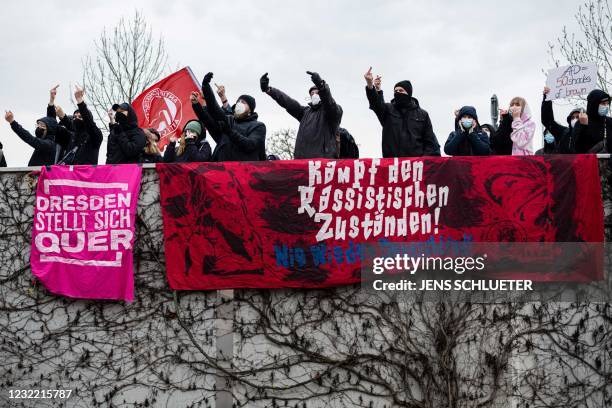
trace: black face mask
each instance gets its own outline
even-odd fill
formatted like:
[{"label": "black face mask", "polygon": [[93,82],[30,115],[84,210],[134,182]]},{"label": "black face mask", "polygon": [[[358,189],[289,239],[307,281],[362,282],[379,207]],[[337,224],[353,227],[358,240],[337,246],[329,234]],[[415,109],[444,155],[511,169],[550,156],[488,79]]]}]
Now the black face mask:
[{"label": "black face mask", "polygon": [[36,137],[41,138],[45,135],[44,134],[45,130],[39,127],[37,127],[35,131],[35,133]]},{"label": "black face mask", "polygon": [[84,124],[82,119],[73,119],[73,123],[74,129],[78,132],[84,130]]},{"label": "black face mask", "polygon": [[128,123],[128,119],[126,115],[122,113],[118,112],[117,112],[115,116],[115,121],[121,125],[125,125]]},{"label": "black face mask", "polygon": [[412,99],[409,95],[403,93],[395,92],[394,95],[394,99],[393,103],[399,107],[405,107],[403,108],[410,106]]}]

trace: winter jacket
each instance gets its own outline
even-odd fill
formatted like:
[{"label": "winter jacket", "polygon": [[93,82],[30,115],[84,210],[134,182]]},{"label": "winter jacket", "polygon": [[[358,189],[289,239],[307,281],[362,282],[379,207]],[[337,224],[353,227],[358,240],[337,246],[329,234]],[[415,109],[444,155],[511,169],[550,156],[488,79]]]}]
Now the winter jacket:
[{"label": "winter jacket", "polygon": [[[190,139],[185,139],[185,148],[182,155],[177,155],[177,142],[170,142],[164,153],[163,162],[168,163],[206,162],[211,161],[212,156],[210,144],[203,138],[199,138],[198,140]],[[202,127],[204,135],[205,134],[204,127]],[[184,125],[187,126],[190,121]]]},{"label": "winter jacket", "polygon": [[58,125],[55,119],[50,117],[44,117],[37,120],[45,123],[47,127],[47,132],[46,136],[39,138],[32,135],[14,120],[11,124],[11,128],[21,139],[34,148],[34,150],[28,163],[28,166],[43,166],[55,164],[58,150],[55,138],[58,129]]},{"label": "winter jacket", "polygon": [[248,116],[240,119],[234,119],[233,115],[229,115],[221,109],[216,100],[210,84],[206,84],[202,89],[207,106],[206,110],[198,103],[192,105],[197,117],[208,129],[211,136],[217,145],[212,154],[212,161],[266,161],[265,145],[266,129],[264,124],[258,121],[258,114],[253,112]]},{"label": "winter jacket", "polygon": [[[82,164],[98,164],[99,149],[103,140],[103,136],[101,131],[96,125],[92,114],[84,101],[77,106],[83,120],[79,121],[66,115],[59,121],[59,124],[69,130],[69,140],[65,141],[60,137],[56,138],[57,143],[62,146],[62,152],[59,159],[64,158],[64,164],[73,164],[77,165]],[[47,116],[54,117],[56,116],[55,106],[49,105],[47,111]]]},{"label": "winter jacket", "polygon": [[340,137],[340,149],[339,153],[338,158],[343,159],[355,159],[359,158],[359,149],[352,135],[345,128],[339,127],[337,132]]},{"label": "winter jacket", "polygon": [[[138,163],[143,152],[146,142],[146,137],[142,129],[138,128],[138,118],[132,106],[128,104],[123,104],[124,109],[128,109],[128,114],[127,119],[119,119],[125,121],[122,123],[115,123],[110,126],[110,132],[107,145],[107,155],[106,164]],[[116,118],[118,118],[123,114],[117,113]]]},{"label": "winter jacket", "polygon": [[440,156],[440,147],[433,131],[431,121],[427,112],[419,107],[418,101],[413,97],[409,108],[400,108],[395,105],[393,100],[389,103],[384,103],[381,97],[374,87],[370,88],[366,86],[366,94],[370,107],[374,112],[383,126],[382,135],[382,145],[383,157],[399,157]]},{"label": "winter jacket", "polygon": [[455,131],[450,133],[444,147],[444,152],[449,155],[456,156],[482,156],[491,154],[489,138],[485,132],[481,129],[479,125],[474,129],[468,131],[459,125],[460,119],[465,115],[469,115],[477,122],[476,110],[470,106],[465,106],[460,109],[455,119]]},{"label": "winter jacket", "polygon": [[296,136],[294,159],[319,158],[333,158],[337,157],[335,136],[342,118],[343,112],[341,106],[336,103],[332,96],[329,85],[325,84],[318,90],[321,101],[318,105],[309,104],[305,107],[278,89],[270,87],[267,92],[275,101],[300,123]]},{"label": "winter jacket", "polygon": [[[612,152],[612,148],[610,140],[612,133],[612,120],[609,116],[603,117],[599,115],[598,110],[600,102],[605,99],[610,99],[610,96],[602,90],[597,89],[590,92],[587,98],[587,106],[588,124],[584,125],[577,123],[573,133],[576,143],[576,153],[594,153],[603,152],[604,144],[608,152]],[[602,144],[598,145],[599,142],[603,142]]]},{"label": "winter jacket", "polygon": [[149,153],[143,152],[139,160],[140,163],[158,163],[163,161],[163,158],[161,154],[155,153]]},{"label": "winter jacket", "polygon": [[554,146],[546,146],[542,149],[542,154],[555,154],[559,153],[564,154],[571,154],[575,153],[575,141],[572,136],[571,122],[571,118],[574,113],[581,112],[579,108],[573,109],[567,117],[568,127],[564,126],[556,122],[554,118],[553,105],[552,101],[546,101],[546,95],[544,95],[544,99],[541,108],[541,124],[551,133],[555,139]]},{"label": "winter jacket", "polygon": [[200,162],[206,162],[211,161],[211,148],[208,142],[203,142],[199,147],[195,140],[191,139],[186,139],[185,149],[182,155],[177,155],[177,143],[173,142],[169,143],[164,153],[163,160],[164,163],[177,163]]}]

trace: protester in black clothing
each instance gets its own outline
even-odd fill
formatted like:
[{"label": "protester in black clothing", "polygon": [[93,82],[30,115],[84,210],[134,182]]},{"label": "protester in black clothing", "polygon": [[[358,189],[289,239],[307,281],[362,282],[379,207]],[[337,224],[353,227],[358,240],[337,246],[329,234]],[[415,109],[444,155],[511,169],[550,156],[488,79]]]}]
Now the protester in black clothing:
[{"label": "protester in black clothing", "polygon": [[84,100],[84,96],[85,92],[83,88],[76,87],[74,95],[78,109],[75,110],[72,117],[65,115],[63,111],[59,106],[55,105],[54,101],[58,85],[51,90],[51,97],[47,109],[47,116],[55,118],[56,114],[60,119],[59,124],[69,131],[67,132],[59,132],[56,138],[56,142],[62,146],[59,163],[70,165],[98,164],[99,149],[103,140],[103,136],[101,130],[97,127],[92,114],[88,108]]},{"label": "protester in black clothing", "polygon": [[28,166],[43,166],[55,164],[57,149],[56,150],[55,136],[58,128],[58,124],[54,118],[46,117],[38,119],[36,123],[35,136],[33,136],[16,121],[14,119],[14,114],[10,111],[5,111],[5,119],[10,125],[13,131],[25,142],[34,148],[34,150],[28,163]]},{"label": "protester in black clothing", "polygon": [[610,139],[612,135],[612,119],[609,115],[610,109],[610,96],[605,92],[596,88],[587,95],[587,106],[586,113],[579,113],[579,120],[574,129],[573,136],[575,139],[576,149],[576,153],[606,153],[612,151]]},{"label": "protester in black clothing", "polygon": [[359,158],[359,149],[352,135],[345,128],[339,127],[336,133],[336,144],[337,158],[344,159],[355,159]]},{"label": "protester in black clothing", "polygon": [[366,93],[369,103],[370,109],[373,110],[383,127],[382,136],[382,145],[383,157],[436,156],[440,156],[440,147],[432,128],[431,121],[427,112],[419,107],[418,101],[412,97],[412,84],[408,81],[401,81],[394,86],[394,100],[386,104],[374,87],[374,78],[371,67],[364,76],[366,81]]},{"label": "protester in black clothing", "polygon": [[171,137],[170,142],[164,153],[163,161],[167,163],[203,162],[210,161],[212,155],[210,146],[207,141],[201,139],[201,135],[205,132],[204,128],[200,122],[196,120],[190,120],[184,127],[178,145],[176,137]]},{"label": "protester in black clothing", "polygon": [[211,157],[213,161],[266,161],[265,143],[266,129],[265,125],[257,120],[259,116],[255,113],[256,101],[251,95],[241,95],[232,109],[233,114],[229,114],[220,107],[216,100],[210,82],[214,73],[207,73],[204,78],[202,85],[203,96],[207,106],[203,108],[200,102],[192,103],[192,107],[198,118],[206,127],[217,144]]},{"label": "protester in black clothing", "polygon": [[545,135],[545,143],[542,152],[549,154],[555,153],[570,154],[576,153],[575,146],[575,141],[572,130],[578,121],[579,114],[582,110],[579,108],[572,109],[566,119],[568,127],[564,126],[555,121],[552,101],[547,101],[546,98],[550,91],[549,87],[544,87],[543,98],[541,109],[541,122],[550,135],[555,139],[551,142],[549,135],[547,143]]},{"label": "protester in black clothing", "polygon": [[138,119],[134,110],[130,104],[126,103],[112,105],[112,111],[109,111],[110,125],[110,132],[107,145],[107,164],[138,163],[140,159],[146,144],[146,138],[143,130],[138,127]]},{"label": "protester in black clothing", "polygon": [[309,88],[310,102],[305,106],[293,99],[277,88],[270,87],[268,73],[264,74],[260,80],[260,89],[269,95],[292,116],[300,123],[296,137],[294,152],[294,159],[319,158],[334,158],[338,156],[336,149],[336,133],[341,121],[343,112],[341,106],[336,103],[331,94],[330,87],[321,77],[318,73],[307,71],[314,85]]}]

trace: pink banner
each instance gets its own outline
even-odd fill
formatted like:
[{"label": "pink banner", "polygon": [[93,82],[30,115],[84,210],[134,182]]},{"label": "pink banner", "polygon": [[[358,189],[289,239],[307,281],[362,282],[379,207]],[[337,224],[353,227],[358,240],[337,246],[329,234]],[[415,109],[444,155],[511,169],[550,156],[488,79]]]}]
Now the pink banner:
[{"label": "pink banner", "polygon": [[75,298],[133,300],[133,258],[134,226],[142,168],[137,165],[103,166],[54,166],[49,169],[43,167],[38,181],[31,250],[31,271],[51,292]]}]

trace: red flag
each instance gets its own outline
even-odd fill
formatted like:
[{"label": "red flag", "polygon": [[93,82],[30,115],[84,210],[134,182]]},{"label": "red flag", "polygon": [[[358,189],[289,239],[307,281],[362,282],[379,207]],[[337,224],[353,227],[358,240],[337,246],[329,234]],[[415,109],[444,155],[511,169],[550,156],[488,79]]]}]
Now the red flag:
[{"label": "red flag", "polygon": [[188,121],[196,118],[191,107],[190,96],[193,91],[199,92],[199,85],[193,73],[189,67],[185,67],[161,80],[144,91],[131,103],[139,118],[139,128],[156,128],[162,136],[158,145],[161,150],[169,143],[169,139],[172,135],[179,136],[184,126]]}]

